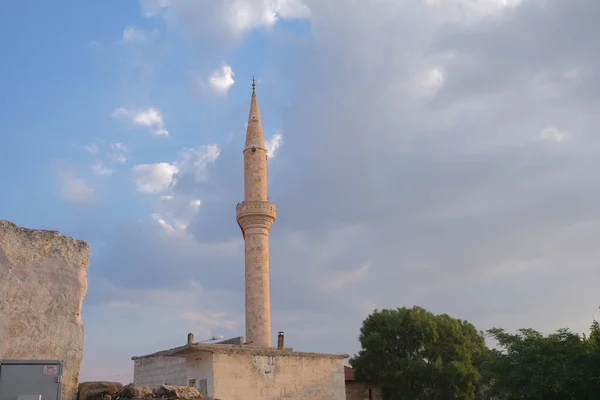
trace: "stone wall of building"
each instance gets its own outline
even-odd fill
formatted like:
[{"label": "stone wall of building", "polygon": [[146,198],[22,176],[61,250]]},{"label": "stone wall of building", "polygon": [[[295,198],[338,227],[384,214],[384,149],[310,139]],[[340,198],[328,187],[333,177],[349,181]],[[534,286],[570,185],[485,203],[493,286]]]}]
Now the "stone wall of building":
[{"label": "stone wall of building", "polygon": [[346,399],[344,373],[342,359],[334,357],[301,355],[303,353],[293,353],[277,355],[258,355],[229,353],[231,354],[214,354],[213,364],[214,384],[214,398],[233,400],[292,399],[331,400],[342,400]]},{"label": "stone wall of building", "polygon": [[0,220],[0,359],[31,360],[60,360],[64,361],[63,386],[62,400],[76,400],[80,366],[82,358],[84,333],[81,312],[83,302],[87,289],[87,279],[86,270],[89,260],[89,246],[85,242],[66,237],[54,231],[34,230],[22,228],[12,223]]},{"label": "stone wall of building", "polygon": [[134,384],[144,386],[153,389],[163,384],[167,384],[183,386],[187,386],[188,382],[187,375],[187,359],[179,357],[169,357],[159,356],[134,360]]},{"label": "stone wall of building", "polygon": [[351,381],[346,381],[346,400],[382,400],[381,390],[374,385],[366,384],[361,382]]},{"label": "stone wall of building", "polygon": [[208,352],[198,352],[187,356],[187,380],[190,385],[200,390],[205,395],[212,395],[214,388],[213,381],[214,383],[213,368],[213,354]]}]

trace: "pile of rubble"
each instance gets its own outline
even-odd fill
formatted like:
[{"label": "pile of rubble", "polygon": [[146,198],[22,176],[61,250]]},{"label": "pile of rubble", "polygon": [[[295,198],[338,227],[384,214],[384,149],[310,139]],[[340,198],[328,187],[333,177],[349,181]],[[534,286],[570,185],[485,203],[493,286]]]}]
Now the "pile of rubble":
[{"label": "pile of rubble", "polygon": [[146,387],[132,384],[124,386],[120,383],[116,382],[86,382],[79,385],[79,391],[78,400],[117,400],[140,399],[189,400],[219,400],[217,399],[211,399],[202,395],[197,389],[192,387],[163,385],[152,390]]}]

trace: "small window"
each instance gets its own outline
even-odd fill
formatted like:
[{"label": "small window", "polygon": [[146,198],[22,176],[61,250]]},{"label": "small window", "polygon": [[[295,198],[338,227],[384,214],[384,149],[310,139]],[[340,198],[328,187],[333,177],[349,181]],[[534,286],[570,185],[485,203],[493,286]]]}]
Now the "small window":
[{"label": "small window", "polygon": [[192,387],[196,388],[196,379],[190,379],[188,383],[189,388],[190,387]]}]

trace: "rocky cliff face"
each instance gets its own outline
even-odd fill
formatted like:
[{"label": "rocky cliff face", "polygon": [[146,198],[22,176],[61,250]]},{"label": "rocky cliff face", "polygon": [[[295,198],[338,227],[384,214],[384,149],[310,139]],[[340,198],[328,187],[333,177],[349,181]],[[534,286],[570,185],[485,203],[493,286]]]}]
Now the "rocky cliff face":
[{"label": "rocky cliff face", "polygon": [[34,230],[22,228],[12,223],[0,220],[0,359],[35,360],[64,360],[63,387],[63,400],[76,400],[79,371],[83,352],[83,324],[81,316],[82,305],[87,289],[87,280],[86,269],[89,259],[89,247],[87,243],[64,236],[54,231]]}]

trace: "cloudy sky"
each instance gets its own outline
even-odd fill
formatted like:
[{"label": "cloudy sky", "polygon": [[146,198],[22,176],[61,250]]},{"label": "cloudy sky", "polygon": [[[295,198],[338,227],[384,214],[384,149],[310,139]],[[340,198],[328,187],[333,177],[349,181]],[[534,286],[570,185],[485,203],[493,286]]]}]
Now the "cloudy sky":
[{"label": "cloudy sky", "polygon": [[600,57],[596,51],[600,28],[600,2],[592,0],[111,0],[96,2],[5,1],[0,16],[0,47],[3,53],[0,78],[0,181],[3,185],[0,217],[26,227],[50,229],[90,242],[89,289],[84,307],[85,347],[82,380],[131,380],[132,357],[183,344],[189,331],[199,339],[243,334],[243,242],[235,218],[235,205],[243,196],[242,152],[253,74],[257,79],[257,90],[269,152],[269,190],[279,214],[271,234],[272,332],[286,331],[286,344],[302,351],[356,353],[361,322],[373,309],[417,305],[472,321],[479,329],[532,327],[547,332],[566,326],[582,333],[598,313],[600,206],[600,136]]}]

